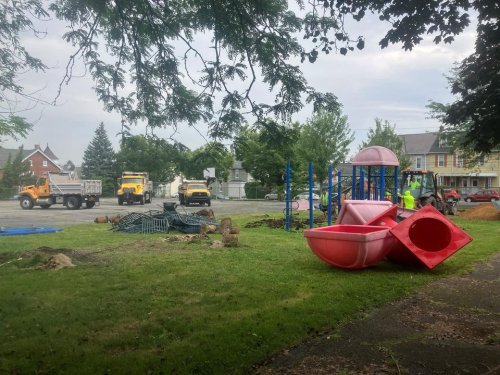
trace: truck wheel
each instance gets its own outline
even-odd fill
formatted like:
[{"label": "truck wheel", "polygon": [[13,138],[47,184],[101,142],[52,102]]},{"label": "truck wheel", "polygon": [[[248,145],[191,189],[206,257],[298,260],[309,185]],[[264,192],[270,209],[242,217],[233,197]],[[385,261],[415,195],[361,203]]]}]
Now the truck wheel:
[{"label": "truck wheel", "polygon": [[190,204],[189,200],[185,199],[184,202],[185,206],[188,207],[190,206]]},{"label": "truck wheel", "polygon": [[122,197],[118,197],[118,205],[122,206],[124,202]]},{"label": "truck wheel", "polygon": [[139,199],[139,201],[140,205],[144,205],[144,198],[142,195]]},{"label": "truck wheel", "polygon": [[32,209],[34,205],[34,203],[30,197],[25,196],[20,199],[20,205],[22,209]]},{"label": "truck wheel", "polygon": [[89,209],[93,208],[95,205],[95,201],[87,201],[86,204],[86,208]]},{"label": "truck wheel", "polygon": [[211,205],[211,203],[210,199],[207,203],[207,204],[210,208]]},{"label": "truck wheel", "polygon": [[67,209],[74,210],[79,209],[81,205],[81,203],[79,199],[76,197],[72,196],[68,198],[66,203]]},{"label": "truck wheel", "polygon": [[49,204],[45,204],[40,206],[42,209],[46,209],[50,208],[51,205]]}]

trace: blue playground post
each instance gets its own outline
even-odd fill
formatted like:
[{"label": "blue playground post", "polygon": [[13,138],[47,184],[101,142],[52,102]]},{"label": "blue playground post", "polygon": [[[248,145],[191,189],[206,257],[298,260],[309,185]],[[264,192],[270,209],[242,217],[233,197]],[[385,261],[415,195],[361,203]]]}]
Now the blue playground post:
[{"label": "blue playground post", "polygon": [[312,228],[314,227],[313,216],[314,205],[313,204],[313,166],[311,160],[309,163],[309,215],[309,227]]},{"label": "blue playground post", "polygon": [[286,205],[285,212],[285,230],[289,232],[291,225],[290,202],[290,182],[291,166],[290,162],[287,162],[286,167],[286,186],[285,201]]},{"label": "blue playground post", "polygon": [[393,203],[396,204],[398,203],[398,190],[399,188],[398,183],[398,179],[399,167],[397,166],[395,166],[394,177],[394,186],[393,199]]},{"label": "blue playground post", "polygon": [[364,200],[365,198],[364,179],[364,171],[363,167],[360,167],[360,176],[359,185],[360,183],[359,190],[359,198],[360,200]]},{"label": "blue playground post", "polygon": [[327,215],[328,225],[331,225],[332,221],[332,180],[333,168],[331,164],[329,165],[328,174],[328,206]]},{"label": "blue playground post", "polygon": [[386,166],[382,165],[380,167],[380,193],[379,200],[381,201],[385,199],[385,167]]},{"label": "blue playground post", "polygon": [[351,186],[352,184],[351,191],[351,199],[357,199],[356,181],[356,166],[353,166],[352,171],[352,181]]},{"label": "blue playground post", "polygon": [[339,169],[337,173],[338,182],[337,185],[337,205],[339,211],[341,208],[341,195],[342,191],[341,184],[342,173],[340,169]]}]

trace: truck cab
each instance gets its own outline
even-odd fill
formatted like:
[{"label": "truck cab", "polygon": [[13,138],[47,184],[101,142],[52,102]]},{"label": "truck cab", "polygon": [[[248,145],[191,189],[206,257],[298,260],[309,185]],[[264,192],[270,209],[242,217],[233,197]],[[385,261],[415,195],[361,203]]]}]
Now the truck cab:
[{"label": "truck cab", "polygon": [[188,206],[192,203],[197,203],[201,205],[206,205],[211,206],[211,193],[206,180],[184,180],[179,186],[178,192],[179,194],[179,201],[180,205]]},{"label": "truck cab", "polygon": [[136,202],[140,203],[142,205],[145,203],[151,203],[153,191],[152,181],[150,181],[148,172],[123,172],[121,177],[118,181],[118,189],[117,194],[118,200],[118,204],[121,205],[125,202],[130,205]]}]

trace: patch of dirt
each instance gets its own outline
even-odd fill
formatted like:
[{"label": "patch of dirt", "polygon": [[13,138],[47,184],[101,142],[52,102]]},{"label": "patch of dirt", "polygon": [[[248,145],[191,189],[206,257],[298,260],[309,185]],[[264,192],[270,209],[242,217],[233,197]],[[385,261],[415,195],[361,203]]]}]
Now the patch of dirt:
[{"label": "patch of dirt", "polygon": [[[285,226],[285,218],[277,218],[279,219],[271,218],[263,219],[248,223],[245,226],[245,228],[255,228],[265,226],[274,229],[283,229]],[[299,219],[292,216],[291,219],[291,228],[297,230],[309,228],[309,219]],[[320,217],[314,217],[313,221],[315,225],[323,225],[327,222],[326,217],[318,216]]]},{"label": "patch of dirt", "polygon": [[59,253],[50,257],[47,262],[43,264],[40,268],[45,269],[55,270],[59,270],[63,268],[71,267],[75,266],[69,257],[61,253]]},{"label": "patch of dirt", "polygon": [[495,207],[492,203],[483,203],[471,209],[466,210],[461,212],[459,216],[468,218],[486,220],[500,220],[500,210]]},{"label": "patch of dirt", "polygon": [[93,262],[97,261],[97,256],[92,252],[78,250],[65,248],[54,248],[44,246],[28,251],[24,252],[19,256],[22,258],[36,258],[40,259],[39,263],[43,263],[47,261],[51,257],[57,254],[62,254],[66,256],[72,260],[72,262]]},{"label": "patch of dirt", "polygon": [[415,294],[377,309],[364,318],[350,322],[332,332],[324,332],[295,347],[285,350],[255,369],[255,374],[444,374],[500,374],[500,252],[487,263],[478,265],[472,273],[466,276],[443,279],[423,287]]}]

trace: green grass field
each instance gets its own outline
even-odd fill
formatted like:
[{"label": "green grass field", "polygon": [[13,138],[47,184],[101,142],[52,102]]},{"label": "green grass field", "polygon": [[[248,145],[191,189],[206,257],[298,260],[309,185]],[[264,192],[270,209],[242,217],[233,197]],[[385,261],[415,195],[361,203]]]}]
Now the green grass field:
[{"label": "green grass field", "polygon": [[[334,329],[341,323],[359,316],[379,305],[411,293],[415,288],[438,278],[467,272],[475,262],[483,261],[499,250],[500,227],[497,222],[455,218],[454,222],[473,237],[474,241],[432,271],[408,268],[384,262],[366,270],[350,271],[335,269],[322,262],[310,250],[301,232],[291,232],[263,227],[245,228],[246,223],[261,219],[265,215],[235,216],[231,218],[241,227],[240,246],[235,248],[211,249],[209,241],[171,242],[164,239],[172,234],[128,234],[111,232],[108,225],[91,224],[68,227],[59,233],[1,238],[0,269],[0,373],[69,373],[73,374],[118,373],[197,373],[204,374],[249,373],[252,367],[283,348],[290,346],[317,332]],[[67,254],[76,266],[55,271],[41,268],[51,253]],[[220,235],[212,234],[211,240],[220,240]]]}]

